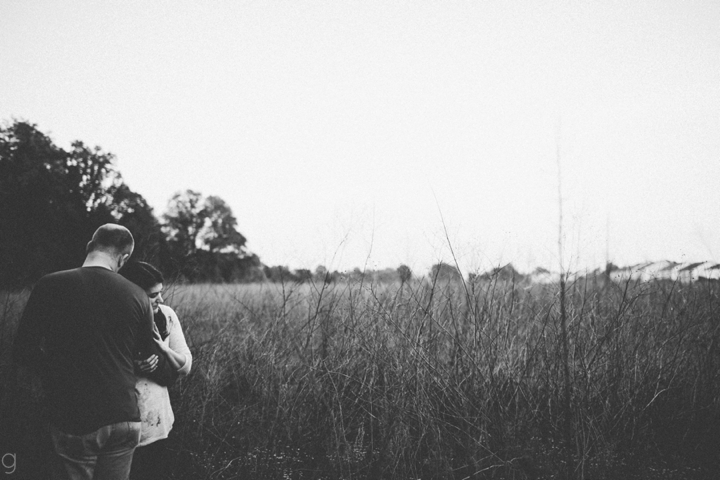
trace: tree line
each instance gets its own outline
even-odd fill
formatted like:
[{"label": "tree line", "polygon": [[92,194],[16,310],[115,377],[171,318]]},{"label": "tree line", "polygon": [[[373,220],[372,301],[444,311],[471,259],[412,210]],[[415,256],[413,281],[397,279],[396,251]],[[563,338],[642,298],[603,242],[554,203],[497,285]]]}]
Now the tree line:
[{"label": "tree line", "polygon": [[[291,270],[285,266],[265,266],[257,255],[246,249],[247,238],[238,231],[237,221],[229,205],[219,196],[206,196],[194,190],[179,191],[172,196],[164,213],[158,217],[143,196],[128,186],[116,166],[116,157],[97,146],[91,147],[79,140],[72,143],[70,149],[61,148],[34,124],[18,119],[0,125],[0,288],[20,288],[30,285],[47,273],[76,267],[83,261],[87,242],[99,225],[110,222],[126,226],[137,240],[133,258],[154,263],[174,282],[252,282],[261,281],[284,282],[347,282],[404,283],[414,278],[409,266],[401,265],[397,269],[331,271],[321,264],[313,271],[306,269]],[[462,276],[454,266],[440,263],[433,266],[428,274],[431,279],[459,280]]]},{"label": "tree line", "polygon": [[92,148],[81,141],[74,141],[69,150],[59,147],[33,124],[26,121],[14,120],[0,126],[0,288],[18,288],[31,284],[44,274],[78,266],[84,258],[86,244],[98,226],[110,222],[121,224],[130,229],[136,240],[134,258],[151,262],[159,266],[171,279],[192,282],[231,282],[260,280],[265,278],[263,267],[258,256],[246,249],[246,238],[237,230],[237,222],[229,205],[221,197],[204,195],[192,190],[179,191],[170,199],[166,212],[158,218],[142,195],[134,191],[126,184],[116,166],[116,157],[96,146]]}]

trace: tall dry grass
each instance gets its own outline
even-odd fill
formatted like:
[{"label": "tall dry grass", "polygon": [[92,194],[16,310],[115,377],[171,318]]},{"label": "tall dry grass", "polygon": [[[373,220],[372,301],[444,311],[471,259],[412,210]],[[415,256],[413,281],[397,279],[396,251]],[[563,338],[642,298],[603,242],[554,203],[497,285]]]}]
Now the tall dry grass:
[{"label": "tall dry grass", "polygon": [[[535,286],[489,281],[460,284],[424,281],[393,285],[343,284],[175,285],[166,299],[177,311],[194,355],[193,372],[171,389],[176,421],[171,440],[170,478],[351,479],[561,478],[569,470],[574,478],[716,478],[720,440],[720,357],[719,352],[720,288],[717,284],[629,283],[619,285],[587,280],[566,286],[567,363],[563,355],[558,286]],[[18,308],[3,319],[3,347],[11,340]],[[565,364],[570,366],[570,408],[565,399]],[[6,348],[2,348],[2,380],[9,381]],[[19,408],[4,391],[3,413]],[[571,423],[571,445],[566,442],[568,415]]]}]

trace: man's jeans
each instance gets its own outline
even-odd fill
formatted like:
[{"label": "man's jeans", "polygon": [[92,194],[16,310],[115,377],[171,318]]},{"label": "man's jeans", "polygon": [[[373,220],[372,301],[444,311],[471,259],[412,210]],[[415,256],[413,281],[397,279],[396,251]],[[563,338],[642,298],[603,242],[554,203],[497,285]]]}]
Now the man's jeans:
[{"label": "man's jeans", "polygon": [[122,422],[114,424],[106,425],[95,431],[84,435],[73,435],[51,427],[51,435],[55,452],[59,458],[59,462],[53,469],[53,480],[124,480],[128,479],[134,451],[140,440],[141,422]]}]

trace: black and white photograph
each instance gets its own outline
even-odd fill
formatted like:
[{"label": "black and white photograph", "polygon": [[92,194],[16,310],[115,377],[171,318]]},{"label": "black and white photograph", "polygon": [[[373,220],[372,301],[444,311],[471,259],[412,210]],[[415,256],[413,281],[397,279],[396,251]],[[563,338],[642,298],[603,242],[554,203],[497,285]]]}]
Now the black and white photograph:
[{"label": "black and white photograph", "polygon": [[225,480],[716,480],[720,478],[720,2],[713,0],[123,0],[0,0],[0,476],[12,480]]}]

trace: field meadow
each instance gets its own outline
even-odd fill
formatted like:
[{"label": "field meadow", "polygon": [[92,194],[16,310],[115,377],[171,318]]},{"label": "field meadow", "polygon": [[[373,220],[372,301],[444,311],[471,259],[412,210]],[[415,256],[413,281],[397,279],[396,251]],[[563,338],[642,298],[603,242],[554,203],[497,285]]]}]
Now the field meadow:
[{"label": "field meadow", "polygon": [[[560,285],[533,285],[488,279],[467,283],[422,279],[401,284],[337,283],[210,285],[170,285],[165,298],[176,309],[193,354],[193,372],[170,388],[176,422],[168,444],[172,452],[167,478],[181,479],[690,479],[720,478],[720,286],[716,283],[614,283],[600,279],[578,279],[561,291]],[[10,345],[28,292],[0,294],[0,356],[2,452],[16,452],[19,478],[42,478],[45,430],[38,386],[15,373],[9,362]]]}]

